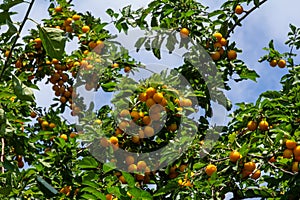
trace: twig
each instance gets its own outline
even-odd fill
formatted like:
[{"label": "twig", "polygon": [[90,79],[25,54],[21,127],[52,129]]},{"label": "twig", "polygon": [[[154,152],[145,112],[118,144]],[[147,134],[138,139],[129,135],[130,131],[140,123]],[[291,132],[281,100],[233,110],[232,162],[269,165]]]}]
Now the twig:
[{"label": "twig", "polygon": [[214,163],[217,162],[223,161],[229,159],[229,157],[224,157],[226,158],[217,159],[219,160],[214,160],[210,159],[210,161]]},{"label": "twig", "polygon": [[[1,146],[2,145],[1,157],[1,161],[3,164],[4,160],[5,146],[5,143],[4,138],[1,138],[1,144],[2,142]],[[3,174],[4,172],[4,168],[2,165],[1,170]]]},{"label": "twig", "polygon": [[264,1],[260,2],[258,6],[255,6],[248,11],[246,11],[246,14],[241,17],[229,30],[225,38],[228,38],[233,31],[236,27],[237,26],[251,13],[256,9],[267,1],[268,0],[262,0]]},{"label": "twig", "polygon": [[267,163],[273,167],[273,168],[278,169],[283,172],[294,176],[294,175],[298,174],[298,172],[294,173],[283,169],[279,167],[278,167],[272,163],[270,162]]},{"label": "twig", "polygon": [[20,26],[14,41],[12,45],[8,56],[7,57],[5,61],[5,63],[1,72],[0,77],[0,81],[1,79],[2,78],[5,71],[8,65],[10,57],[12,56],[12,52],[14,49],[21,34],[23,28],[29,16],[31,10],[35,1],[36,0],[32,0],[30,4],[29,5],[28,9]]}]

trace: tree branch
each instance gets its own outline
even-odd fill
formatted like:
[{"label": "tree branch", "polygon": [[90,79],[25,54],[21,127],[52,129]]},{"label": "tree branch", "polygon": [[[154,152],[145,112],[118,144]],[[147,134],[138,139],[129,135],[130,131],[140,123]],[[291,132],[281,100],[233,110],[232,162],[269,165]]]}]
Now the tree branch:
[{"label": "tree branch", "polygon": [[266,0],[262,0],[264,1],[260,2],[258,6],[255,6],[248,11],[244,11],[247,13],[241,17],[229,30],[225,38],[228,38],[233,31],[236,27],[237,26],[251,13],[255,10],[260,6],[266,2],[268,1]]},{"label": "tree branch", "polygon": [[24,26],[28,18],[32,8],[35,1],[36,0],[32,0],[30,3],[26,13],[22,22],[17,33],[17,36],[16,36],[14,41],[11,47],[9,54],[6,59],[5,62],[5,63],[1,72],[0,77],[0,81],[2,78],[4,73],[8,66],[10,57],[11,57],[12,53],[12,52],[14,49],[20,36]]},{"label": "tree branch", "polygon": [[272,166],[272,167],[281,171],[287,174],[293,175],[293,176],[298,174],[298,172],[294,173],[283,169],[279,167],[278,167],[272,163],[270,162],[267,163]]}]

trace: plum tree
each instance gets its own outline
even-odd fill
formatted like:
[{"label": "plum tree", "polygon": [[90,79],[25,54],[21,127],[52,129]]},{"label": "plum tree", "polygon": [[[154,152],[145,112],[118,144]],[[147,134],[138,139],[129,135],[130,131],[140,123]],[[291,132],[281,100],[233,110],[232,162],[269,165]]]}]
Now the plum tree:
[{"label": "plum tree", "polygon": [[[129,5],[117,12],[109,8],[106,12],[113,20],[106,22],[88,12],[82,13],[75,10],[71,0],[49,0],[48,17],[42,20],[42,24],[34,24],[27,35],[21,38],[24,26],[33,10],[34,0],[30,1],[23,22],[12,21],[13,10],[16,5],[27,5],[25,1],[7,0],[1,4],[0,28],[7,25],[7,31],[1,33],[0,52],[0,125],[1,153],[0,198],[51,199],[220,199],[231,192],[234,199],[257,197],[264,198],[299,199],[299,181],[298,172],[300,159],[299,66],[293,61],[300,46],[300,29],[291,24],[286,43],[292,50],[281,53],[275,49],[273,39],[265,49],[268,53],[260,58],[258,62],[267,62],[273,67],[288,68],[289,72],[280,79],[283,88],[278,91],[266,91],[259,95],[255,103],[239,103],[231,115],[232,120],[217,133],[211,134],[208,123],[214,114],[212,102],[217,102],[227,110],[233,109],[229,99],[225,99],[223,92],[213,93],[208,89],[220,87],[230,91],[229,81],[255,80],[260,76],[253,70],[249,69],[244,61],[239,56],[241,52],[231,35],[247,16],[264,4],[267,0],[224,1],[220,9],[210,11],[202,3],[192,0],[153,0],[147,7],[134,10]],[[110,24],[120,32],[127,33],[131,30],[150,30],[166,34],[138,37],[135,42],[136,53],[143,47],[159,60],[166,48],[170,54],[178,47],[188,49],[190,60],[183,56],[183,64],[167,72],[154,73],[146,80],[134,82],[130,77],[147,68],[131,55],[127,48],[121,48],[111,41],[116,37],[107,29]],[[49,91],[55,96],[49,108],[39,105],[32,90],[45,83],[52,84]],[[101,91],[107,95],[114,93],[111,104],[105,103],[98,109],[94,103],[86,104],[80,90],[90,93]],[[194,69],[192,64],[207,54],[209,60],[202,65],[203,75]],[[71,117],[79,119],[80,123],[73,123],[61,116],[71,111]],[[205,114],[195,123],[190,116],[200,110]],[[174,145],[170,149],[161,152],[159,159],[150,155],[169,145]],[[206,54],[196,53],[190,44],[199,44]],[[76,43],[76,48],[71,52],[66,51],[66,45]],[[220,78],[220,85],[215,81],[218,74]],[[213,63],[215,70],[209,67],[208,63]],[[214,141],[205,136],[217,137]],[[178,78],[179,74],[186,79]],[[47,90],[47,86],[40,89]],[[176,159],[170,160],[175,155]]]}]

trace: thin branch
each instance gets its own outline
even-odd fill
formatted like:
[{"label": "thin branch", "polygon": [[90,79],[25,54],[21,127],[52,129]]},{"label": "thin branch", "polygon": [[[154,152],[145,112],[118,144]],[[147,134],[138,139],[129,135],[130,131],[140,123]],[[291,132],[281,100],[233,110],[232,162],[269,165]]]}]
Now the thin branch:
[{"label": "thin branch", "polygon": [[279,167],[278,167],[272,163],[270,162],[267,163],[272,166],[272,167],[281,171],[287,174],[293,175],[293,176],[298,174],[298,172],[294,173],[289,171],[287,171]]},{"label": "thin branch", "polygon": [[215,160],[210,159],[210,160],[212,163],[219,162],[229,159],[229,157],[224,157],[226,158],[223,158]]},{"label": "thin branch", "polygon": [[32,8],[35,1],[36,0],[32,0],[31,3],[30,3],[26,13],[22,22],[17,33],[17,36],[16,36],[14,41],[11,47],[9,54],[6,59],[5,62],[5,63],[1,72],[0,77],[0,81],[1,79],[2,78],[4,73],[8,66],[9,60],[12,55],[12,53],[17,43],[17,39],[18,40],[20,36],[24,26],[28,18]]},{"label": "thin branch", "polygon": [[255,10],[260,6],[266,2],[268,1],[266,0],[262,0],[264,1],[260,2],[258,6],[255,6],[251,9],[248,11],[244,11],[247,13],[241,17],[230,29],[227,34],[225,38],[228,38],[233,31],[236,27],[237,26],[251,13]]},{"label": "thin branch", "polygon": [[[2,151],[1,152],[1,161],[3,164],[4,160],[5,147],[5,143],[4,138],[1,138]],[[4,172],[4,168],[2,165],[1,170],[3,174]]]}]

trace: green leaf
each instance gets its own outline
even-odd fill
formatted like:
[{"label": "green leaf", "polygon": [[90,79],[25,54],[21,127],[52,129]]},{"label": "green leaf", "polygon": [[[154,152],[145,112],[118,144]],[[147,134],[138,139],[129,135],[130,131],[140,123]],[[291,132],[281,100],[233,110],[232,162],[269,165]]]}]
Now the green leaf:
[{"label": "green leaf", "polygon": [[13,88],[16,95],[20,100],[24,100],[33,102],[35,98],[34,95],[33,91],[28,87],[24,84],[23,84],[19,78],[14,75],[12,75],[12,80],[14,84],[14,86]]},{"label": "green leaf", "polygon": [[174,190],[178,187],[178,183],[176,182],[168,182],[168,184],[164,186],[157,190],[157,192],[152,196],[159,196],[169,193]]},{"label": "green leaf", "polygon": [[269,43],[269,47],[270,49],[274,49],[274,46],[273,41],[272,39]]},{"label": "green leaf", "polygon": [[243,69],[240,74],[239,74],[242,79],[249,79],[255,81],[256,81],[256,79],[260,77],[254,70],[250,70],[246,68],[243,68]]},{"label": "green leaf", "polygon": [[114,168],[115,170],[115,164],[113,163],[107,163],[103,164],[103,172],[106,173],[107,173],[113,170]]},{"label": "green leaf", "polygon": [[82,183],[82,185],[86,185],[94,188],[99,188],[99,185],[94,182],[87,180],[84,179]]},{"label": "green leaf", "polygon": [[82,192],[87,192],[92,194],[96,197],[98,198],[96,199],[106,200],[106,199],[105,195],[96,189],[91,187],[86,187],[80,190]]},{"label": "green leaf", "polygon": [[135,198],[133,199],[140,200],[152,200],[153,198],[149,192],[148,194],[148,192],[135,187],[128,190],[128,192]]},{"label": "green leaf", "polygon": [[42,41],[43,46],[45,49],[47,54],[52,58],[61,59],[63,56],[65,47],[66,39],[63,35],[64,33],[65,32],[61,30],[56,28],[51,28],[38,26],[39,34]]},{"label": "green leaf", "polygon": [[146,40],[146,37],[143,37],[139,38],[135,44],[135,47],[137,48],[136,52],[137,50],[137,53]]},{"label": "green leaf", "polygon": [[110,83],[106,83],[101,85],[102,89],[106,92],[110,92],[114,91],[116,86],[117,86],[117,83],[113,82],[108,82]]},{"label": "green leaf", "polygon": [[193,166],[193,169],[196,170],[198,170],[206,166],[208,164],[197,162],[199,163],[195,163]]},{"label": "green leaf", "polygon": [[92,157],[84,157],[83,159],[79,161],[78,167],[82,169],[90,169],[97,168],[98,166],[98,162]]},{"label": "green leaf", "polygon": [[121,195],[120,188],[118,187],[114,186],[112,187],[108,187],[107,189],[108,193],[113,194],[117,197],[120,198],[121,198],[122,194]]},{"label": "green leaf", "polygon": [[38,182],[50,192],[53,194],[57,194],[59,192],[47,182],[42,178],[39,176],[37,176],[37,182]]},{"label": "green leaf", "polygon": [[86,194],[81,195],[80,197],[88,200],[95,199],[97,198],[93,195],[85,193]]},{"label": "green leaf", "polygon": [[129,187],[134,187],[135,183],[135,181],[134,177],[130,174],[126,172],[122,172],[122,174],[127,182]]},{"label": "green leaf", "polygon": [[15,0],[11,1],[5,1],[0,5],[0,9],[4,10],[2,11],[7,11],[14,6],[18,5],[19,4],[25,2],[22,0]]}]

